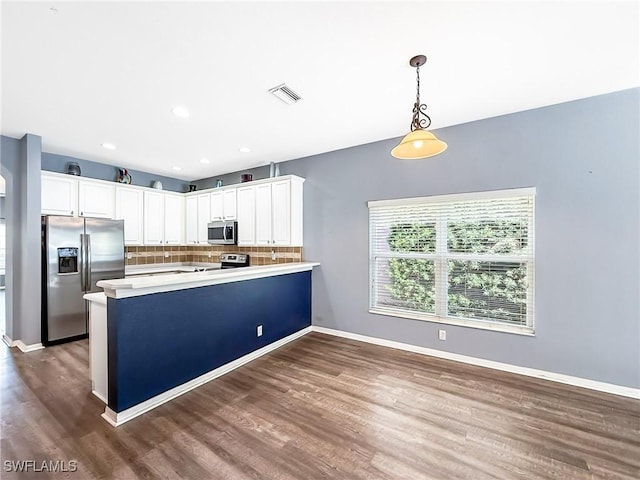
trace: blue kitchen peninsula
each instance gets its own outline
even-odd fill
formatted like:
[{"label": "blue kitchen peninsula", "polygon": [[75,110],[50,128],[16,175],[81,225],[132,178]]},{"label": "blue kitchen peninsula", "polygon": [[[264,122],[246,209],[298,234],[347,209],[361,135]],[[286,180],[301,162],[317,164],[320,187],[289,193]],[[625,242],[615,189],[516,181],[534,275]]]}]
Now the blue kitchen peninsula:
[{"label": "blue kitchen peninsula", "polygon": [[[311,325],[311,269],[319,263],[296,263],[145,277],[136,277],[98,282],[105,292],[85,296],[95,308],[90,310],[90,339],[92,382],[94,392],[108,404],[102,417],[116,426],[307,333]],[[101,351],[106,352],[106,368],[99,356]],[[97,386],[103,384],[106,392],[96,393]],[[94,378],[95,371],[105,379]]]}]

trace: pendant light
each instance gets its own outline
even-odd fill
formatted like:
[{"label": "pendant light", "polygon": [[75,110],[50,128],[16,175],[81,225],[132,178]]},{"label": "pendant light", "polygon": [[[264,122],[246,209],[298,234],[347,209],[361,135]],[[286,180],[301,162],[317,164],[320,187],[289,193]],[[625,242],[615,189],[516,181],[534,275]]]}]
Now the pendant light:
[{"label": "pendant light", "polygon": [[425,64],[427,59],[425,55],[417,55],[410,59],[410,65],[416,69],[417,86],[416,101],[413,108],[413,116],[410,129],[412,129],[391,152],[392,156],[399,159],[420,159],[430,157],[441,153],[447,149],[447,144],[436,138],[434,134],[426,130],[431,125],[431,119],[426,113],[426,104],[420,104],[420,81],[419,68]]}]

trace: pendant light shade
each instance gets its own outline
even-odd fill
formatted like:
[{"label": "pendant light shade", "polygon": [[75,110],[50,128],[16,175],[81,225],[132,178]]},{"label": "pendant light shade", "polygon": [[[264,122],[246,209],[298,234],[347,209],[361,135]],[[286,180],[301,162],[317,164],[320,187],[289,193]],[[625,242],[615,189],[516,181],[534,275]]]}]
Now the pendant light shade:
[{"label": "pendant light shade", "polygon": [[441,153],[447,149],[447,144],[436,138],[434,134],[426,130],[415,130],[406,135],[396,147],[392,149],[391,154],[394,157],[400,159],[420,159],[430,157]]},{"label": "pendant light shade", "polygon": [[441,153],[447,149],[447,144],[439,139],[432,133],[426,130],[431,125],[431,119],[426,113],[426,104],[420,103],[420,81],[419,68],[426,63],[426,56],[419,55],[412,58],[409,63],[412,67],[416,68],[417,88],[416,99],[413,110],[413,116],[411,124],[411,130],[391,152],[392,156],[399,159],[418,159],[427,158]]}]

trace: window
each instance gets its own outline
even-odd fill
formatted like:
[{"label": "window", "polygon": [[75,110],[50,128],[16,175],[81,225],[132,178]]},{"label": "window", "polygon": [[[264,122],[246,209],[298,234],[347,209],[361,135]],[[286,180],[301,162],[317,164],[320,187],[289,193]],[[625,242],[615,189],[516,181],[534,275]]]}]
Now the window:
[{"label": "window", "polygon": [[534,188],[370,202],[370,312],[387,315],[526,334],[533,334],[534,306]]}]

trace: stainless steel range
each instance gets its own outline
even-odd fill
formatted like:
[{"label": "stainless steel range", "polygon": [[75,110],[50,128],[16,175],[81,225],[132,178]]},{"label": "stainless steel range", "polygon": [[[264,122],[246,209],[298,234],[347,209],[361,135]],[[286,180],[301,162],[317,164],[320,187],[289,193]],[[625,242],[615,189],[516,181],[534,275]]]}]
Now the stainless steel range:
[{"label": "stainless steel range", "polygon": [[250,265],[250,256],[247,254],[235,254],[227,253],[220,255],[221,269],[229,269],[233,268],[246,267]]}]

